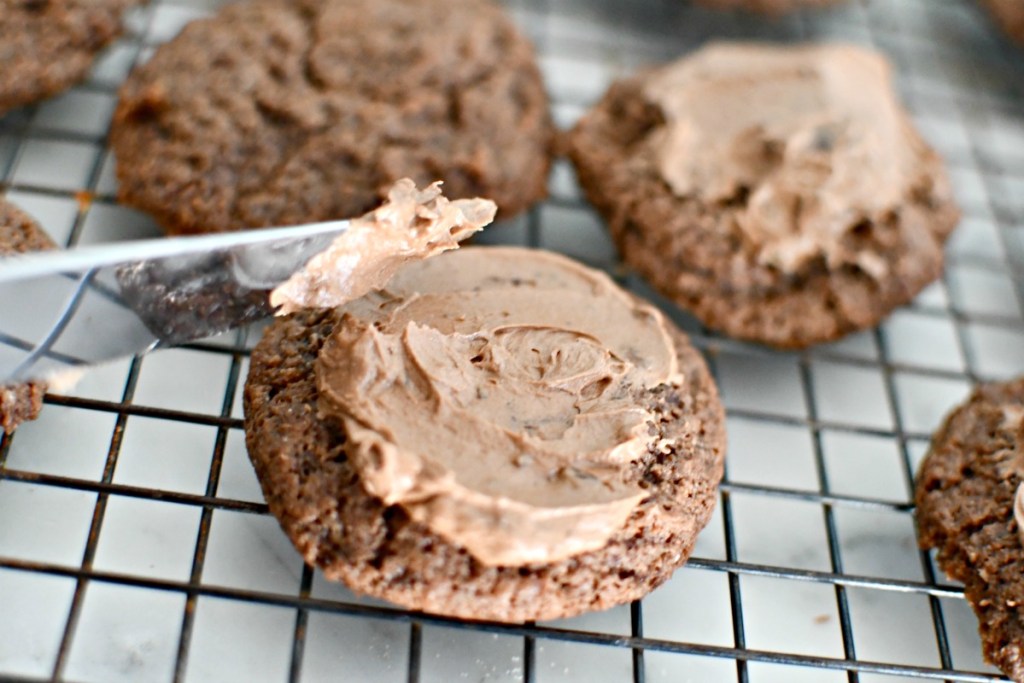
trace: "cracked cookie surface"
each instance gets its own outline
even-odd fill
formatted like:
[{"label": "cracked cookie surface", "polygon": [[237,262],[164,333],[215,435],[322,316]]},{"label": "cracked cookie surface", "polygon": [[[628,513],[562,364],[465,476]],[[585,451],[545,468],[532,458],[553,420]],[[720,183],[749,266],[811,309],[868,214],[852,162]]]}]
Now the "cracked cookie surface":
[{"label": "cracked cookie surface", "polygon": [[554,133],[533,49],[500,7],[487,0],[257,0],[225,7],[214,16],[193,22],[130,76],[123,88],[111,131],[122,201],[152,214],[170,234],[215,232],[353,217],[375,207],[393,182],[408,176],[420,185],[443,179],[445,195],[454,198],[484,196],[499,204],[499,218],[510,217],[544,196]]},{"label": "cracked cookie surface", "polygon": [[935,434],[930,449],[917,474],[915,498],[921,547],[936,550],[938,564],[949,576],[964,583],[966,597],[978,617],[984,657],[1016,681],[1024,681],[1024,619],[1020,610],[1024,602],[1024,555],[1019,518],[1024,515],[1024,508],[1015,515],[1015,501],[1024,478],[1024,376],[1011,382],[980,385],[967,402],[955,410]]},{"label": "cracked cookie surface", "polygon": [[98,52],[122,32],[122,14],[138,0],[0,0],[0,90],[0,113],[53,95],[82,80]]}]

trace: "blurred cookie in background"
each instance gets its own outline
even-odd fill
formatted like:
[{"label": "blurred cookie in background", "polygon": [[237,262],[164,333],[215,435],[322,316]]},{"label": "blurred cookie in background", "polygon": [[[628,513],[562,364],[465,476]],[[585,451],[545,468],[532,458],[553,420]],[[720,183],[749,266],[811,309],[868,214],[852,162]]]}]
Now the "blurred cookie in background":
[{"label": "blurred cookie in background", "polygon": [[0,0],[0,115],[11,109],[55,95],[84,79],[97,54],[123,31],[123,14],[138,0]]},{"label": "blurred cookie in background", "polygon": [[376,207],[396,180],[410,176],[419,186],[442,180],[445,194],[453,198],[488,197],[499,205],[499,218],[509,218],[545,196],[554,132],[533,48],[499,4],[486,0],[256,0],[224,7],[211,17],[194,21],[130,75],[122,89],[111,132],[121,201],[152,214],[170,234],[217,232],[354,217]]}]

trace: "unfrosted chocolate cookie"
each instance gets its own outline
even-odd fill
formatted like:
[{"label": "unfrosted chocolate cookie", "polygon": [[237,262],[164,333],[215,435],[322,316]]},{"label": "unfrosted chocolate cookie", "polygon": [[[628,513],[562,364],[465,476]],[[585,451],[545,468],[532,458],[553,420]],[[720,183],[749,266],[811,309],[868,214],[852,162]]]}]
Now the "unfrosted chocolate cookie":
[{"label": "unfrosted chocolate cookie", "polygon": [[[54,243],[31,218],[4,199],[0,198],[0,261],[5,256],[13,254],[55,248]],[[45,384],[38,381],[14,385],[0,385],[0,427],[4,432],[11,433],[19,423],[35,419],[41,409],[43,396],[46,390]]]},{"label": "unfrosted chocolate cookie", "polygon": [[[651,416],[629,443],[640,447],[602,462],[622,469],[610,487],[636,487],[639,496],[601,546],[547,562],[512,562],[507,558],[536,550],[535,539],[521,535],[522,507],[512,502],[512,514],[494,527],[495,536],[517,532],[499,544],[478,534],[465,546],[449,540],[482,521],[466,512],[485,494],[466,494],[451,482],[496,473],[484,486],[503,486],[520,473],[503,476],[502,437],[487,441],[499,450],[445,454],[468,463],[485,463],[483,473],[448,476],[431,465],[411,468],[394,447],[367,436],[373,425],[354,412],[338,419],[333,395],[322,392],[324,348],[334,345],[332,371],[359,385],[358,398],[390,396],[392,391],[420,391],[433,376],[427,369],[396,374],[390,388],[380,385],[381,369],[367,372],[378,349],[392,349],[384,335],[395,322],[390,318],[363,328],[362,316],[392,315],[423,320],[429,308],[436,321],[397,328],[410,348],[456,331],[484,305],[456,306],[460,268],[468,248],[403,270],[398,279],[417,269],[434,268],[435,295],[406,299],[399,285],[338,310],[300,312],[274,321],[254,351],[245,391],[246,443],[270,509],[306,560],[353,589],[417,610],[466,618],[515,622],[563,617],[635,600],[666,580],[690,556],[697,534],[710,519],[724,463],[724,417],[715,386],[699,353],[671,323],[665,323],[665,357],[672,363],[671,380],[635,394],[612,391],[609,405],[626,412],[601,412],[589,426],[601,430],[640,409]],[[510,321],[497,348],[476,333],[459,342],[479,346],[440,365],[443,374],[456,366],[467,372],[442,378],[422,399],[432,424],[412,420],[430,434],[415,444],[444,438],[452,408],[437,396],[450,390],[468,402],[492,400],[501,387],[487,382],[467,391],[467,378],[477,369],[525,352],[527,363],[506,365],[512,393],[540,381],[571,384],[586,376],[591,362],[609,362],[617,371],[559,397],[547,392],[539,401],[595,400],[622,376],[626,358],[594,351],[592,337],[554,333],[550,349],[542,338],[545,326],[517,325],[519,295],[548,285],[550,278],[523,262],[515,275],[497,272],[479,292],[501,287]],[[534,410],[515,411],[507,420],[523,429],[512,441],[565,437],[547,412]],[[579,460],[544,477],[576,477],[582,487],[594,482]],[[370,347],[357,343],[339,357],[337,347],[361,334],[379,337]],[[536,458],[523,454],[515,458],[515,467],[543,466],[543,447]],[[435,523],[453,516],[470,522],[439,528]],[[499,420],[503,399],[482,415]],[[504,515],[510,499],[503,499],[488,509]],[[382,433],[386,436],[410,429],[404,422]],[[474,427],[462,448],[471,450],[478,431]],[[499,249],[518,258],[537,252]],[[641,317],[651,308],[631,298]],[[399,503],[385,503],[382,496],[405,497]],[[446,356],[427,349],[426,361]],[[629,338],[629,327],[614,323],[616,329]],[[630,362],[643,366],[650,359],[635,357]],[[394,360],[391,350],[376,360]],[[541,487],[558,483],[542,477]]]},{"label": "unfrosted chocolate cookie", "polygon": [[169,233],[206,233],[352,217],[375,207],[398,178],[410,177],[420,185],[443,179],[445,194],[453,198],[484,196],[497,201],[501,217],[510,217],[545,196],[553,130],[533,49],[500,7],[487,0],[257,0],[226,7],[210,18],[195,21],[133,73],[123,87],[111,134],[122,201],[152,214]]},{"label": "unfrosted chocolate cookie", "polygon": [[777,15],[803,8],[815,8],[836,4],[843,0],[696,0],[699,4],[716,9],[725,10],[737,9],[746,11],[757,12],[770,15]]},{"label": "unfrosted chocolate cookie", "polygon": [[966,403],[955,410],[934,435],[929,453],[921,464],[916,483],[917,518],[921,547],[937,549],[937,562],[949,576],[964,583],[966,596],[978,618],[984,656],[1015,681],[1024,681],[1024,621],[1021,616],[1021,606],[1024,602],[1024,546],[1021,539],[1024,514],[1024,378],[1009,383],[980,385]]},{"label": "unfrosted chocolate cookie", "polygon": [[1024,4],[1018,0],[981,0],[982,4],[986,7],[994,19],[1006,33],[1010,37],[1019,44],[1024,44]]},{"label": "unfrosted chocolate cookie", "polygon": [[878,54],[851,46],[776,46],[747,43],[713,44],[675,63],[617,82],[569,134],[568,147],[586,195],[604,216],[625,259],[660,290],[711,327],[737,337],[781,347],[801,348],[875,325],[894,308],[907,302],[941,273],[944,242],[959,218],[941,160],[919,135],[895,97],[888,63]]},{"label": "unfrosted chocolate cookie", "polygon": [[83,80],[96,55],[122,31],[122,16],[129,7],[137,4],[138,0],[0,0],[0,113],[53,95]]}]

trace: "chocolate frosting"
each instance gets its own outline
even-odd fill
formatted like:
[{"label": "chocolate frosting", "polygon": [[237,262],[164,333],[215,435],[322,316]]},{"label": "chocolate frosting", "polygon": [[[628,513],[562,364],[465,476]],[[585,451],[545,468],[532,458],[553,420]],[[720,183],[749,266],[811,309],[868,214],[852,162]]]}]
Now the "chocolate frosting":
[{"label": "chocolate frosting", "polygon": [[324,346],[316,363],[320,413],[343,421],[350,443],[349,456],[367,490],[388,504],[399,504],[416,520],[465,549],[484,564],[512,566],[554,561],[603,546],[646,494],[626,465],[646,452],[651,432],[647,398],[651,388],[680,380],[674,347],[660,312],[620,290],[608,277],[553,254],[514,248],[469,248],[404,267],[383,290],[348,304],[332,338]]},{"label": "chocolate frosting", "polygon": [[274,290],[270,296],[271,306],[278,307],[277,314],[283,315],[305,308],[333,308],[383,286],[405,264],[457,248],[458,243],[493,221],[497,209],[494,201],[479,199],[449,200],[441,194],[441,182],[436,182],[419,191],[412,180],[406,178],[397,182],[388,193],[388,201],[377,209],[350,222],[349,228],[336,239],[328,249],[311,259],[304,268]]},{"label": "chocolate frosting", "polygon": [[922,174],[922,156],[931,154],[895,97],[889,63],[879,54],[860,47],[841,45],[776,46],[721,42],[651,73],[644,95],[661,109],[667,124],[652,139],[661,174],[675,194],[712,203],[744,205],[735,218],[741,235],[757,252],[759,261],[791,273],[813,258],[823,255],[830,267],[853,263],[877,279],[885,275],[886,265],[879,256],[843,247],[842,236],[866,221],[877,222],[906,202],[906,197],[929,181]]}]

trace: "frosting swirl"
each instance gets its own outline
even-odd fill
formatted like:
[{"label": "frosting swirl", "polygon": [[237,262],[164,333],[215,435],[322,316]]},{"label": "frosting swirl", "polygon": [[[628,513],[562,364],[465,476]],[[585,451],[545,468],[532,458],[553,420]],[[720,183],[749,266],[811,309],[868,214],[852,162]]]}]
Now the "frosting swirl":
[{"label": "frosting swirl", "polygon": [[654,72],[645,81],[644,96],[661,109],[666,123],[650,140],[661,175],[677,196],[694,196],[708,202],[740,205],[734,216],[740,234],[756,249],[759,262],[791,272],[819,255],[832,267],[852,262],[877,279],[885,275],[887,265],[876,254],[844,248],[841,237],[865,221],[880,222],[929,181],[923,157],[931,154],[895,96],[889,64],[880,54],[860,47],[840,45],[777,46],[720,42]]},{"label": "frosting swirl", "polygon": [[322,349],[316,367],[320,412],[342,420],[351,443],[350,458],[367,490],[388,504],[400,504],[412,517],[490,566],[554,561],[603,546],[646,494],[627,466],[647,451],[652,417],[645,404],[649,389],[679,379],[674,345],[659,311],[621,291],[608,277],[553,254],[512,248],[470,248],[405,267],[384,290],[345,305],[342,322]]}]

